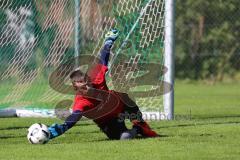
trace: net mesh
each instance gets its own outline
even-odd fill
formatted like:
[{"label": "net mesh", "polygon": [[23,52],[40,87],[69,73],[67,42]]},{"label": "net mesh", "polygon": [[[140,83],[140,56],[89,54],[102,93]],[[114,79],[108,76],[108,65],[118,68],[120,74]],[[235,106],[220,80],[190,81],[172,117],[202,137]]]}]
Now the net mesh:
[{"label": "net mesh", "polygon": [[[47,108],[53,108],[55,104],[64,99],[73,99],[73,95],[60,93],[49,86],[49,77],[56,68],[74,57],[74,49],[75,3],[71,0],[1,0],[0,7],[0,108],[22,107]],[[159,88],[162,88],[162,73],[164,33],[164,0],[80,0],[80,13],[78,16],[80,20],[80,55],[89,55],[97,57],[103,44],[104,35],[110,28],[118,28],[121,33],[119,38],[113,48],[111,53],[116,57],[111,59],[111,68],[107,78],[109,88],[118,91],[129,93],[136,101],[142,110],[152,110],[150,111],[162,110],[162,97]],[[69,80],[65,77],[64,82],[69,84]]]}]

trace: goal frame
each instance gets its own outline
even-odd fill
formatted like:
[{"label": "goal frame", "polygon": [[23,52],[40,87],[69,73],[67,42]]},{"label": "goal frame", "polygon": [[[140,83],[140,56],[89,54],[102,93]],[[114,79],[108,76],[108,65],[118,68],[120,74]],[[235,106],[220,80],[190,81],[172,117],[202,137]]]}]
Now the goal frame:
[{"label": "goal frame", "polygon": [[[175,55],[174,56],[175,48],[174,32],[175,16],[175,0],[165,0],[165,29],[164,54],[164,66],[167,67],[167,71],[164,76],[164,81],[170,84],[171,86],[170,92],[164,92],[163,99],[164,111],[166,119],[170,120],[174,119],[174,75],[175,63],[174,65]],[[165,91],[168,90],[168,86],[165,85],[164,88]]]}]

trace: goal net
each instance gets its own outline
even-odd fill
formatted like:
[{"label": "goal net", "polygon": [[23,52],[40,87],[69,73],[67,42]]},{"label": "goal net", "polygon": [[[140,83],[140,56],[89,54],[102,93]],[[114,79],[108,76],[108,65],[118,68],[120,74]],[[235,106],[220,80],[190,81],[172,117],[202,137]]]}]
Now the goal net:
[{"label": "goal net", "polygon": [[[93,57],[98,58],[100,50],[103,44],[104,34],[112,28],[118,28],[121,33],[119,38],[112,49],[112,57],[110,60],[110,67],[107,77],[107,81],[109,88],[118,91],[128,93],[136,102],[142,111],[163,113],[163,76],[166,71],[163,66],[164,48],[164,0],[79,0],[79,6],[72,0],[1,0],[0,7],[0,109],[13,108],[36,109],[54,109],[59,102],[66,100],[73,100],[74,94],[58,91],[57,87],[61,88],[63,83],[59,83],[51,82],[51,74],[60,66],[65,65],[65,72],[62,73],[65,77],[61,79],[64,84],[69,84],[69,80],[67,76],[72,67],[75,62],[74,57],[76,57],[76,46],[79,53],[78,57],[80,68],[85,68],[91,64]],[[79,41],[75,42],[78,35]],[[50,83],[55,83],[53,88]],[[78,8],[80,12],[75,12]]]}]

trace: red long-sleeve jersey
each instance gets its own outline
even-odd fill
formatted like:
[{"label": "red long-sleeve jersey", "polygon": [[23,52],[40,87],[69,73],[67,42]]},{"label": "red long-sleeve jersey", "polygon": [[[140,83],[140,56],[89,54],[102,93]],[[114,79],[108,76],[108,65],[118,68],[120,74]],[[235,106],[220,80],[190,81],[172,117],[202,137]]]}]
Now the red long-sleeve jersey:
[{"label": "red long-sleeve jersey", "polygon": [[96,93],[85,96],[77,94],[75,97],[73,108],[73,111],[79,110],[79,111],[83,112],[83,115],[89,118],[94,120],[97,123],[103,123],[111,119],[112,118],[117,117],[123,110],[124,103],[122,101],[118,93],[113,91],[109,90],[106,84],[106,82],[105,75],[108,70],[107,66],[100,64],[96,64],[88,73],[88,75],[90,79],[92,86],[92,88],[96,89],[95,91]]}]

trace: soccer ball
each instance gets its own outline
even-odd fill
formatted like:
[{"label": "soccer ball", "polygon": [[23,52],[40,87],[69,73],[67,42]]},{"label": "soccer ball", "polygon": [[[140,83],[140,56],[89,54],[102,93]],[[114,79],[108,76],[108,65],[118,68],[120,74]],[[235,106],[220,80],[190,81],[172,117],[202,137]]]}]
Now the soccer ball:
[{"label": "soccer ball", "polygon": [[27,137],[28,141],[32,144],[44,144],[48,142],[49,141],[50,133],[47,126],[43,124],[39,123],[36,123],[32,125],[28,128],[28,132]]}]

